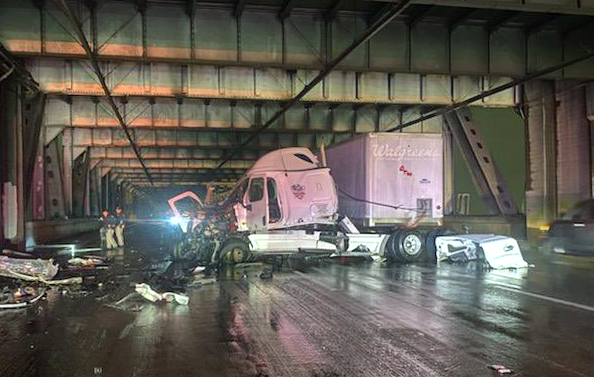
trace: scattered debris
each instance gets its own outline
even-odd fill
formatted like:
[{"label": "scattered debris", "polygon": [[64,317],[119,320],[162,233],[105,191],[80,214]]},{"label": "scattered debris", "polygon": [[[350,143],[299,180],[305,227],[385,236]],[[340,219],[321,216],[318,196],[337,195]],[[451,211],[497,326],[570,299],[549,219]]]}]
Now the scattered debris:
[{"label": "scattered debris", "polygon": [[269,268],[265,270],[260,274],[260,279],[264,280],[268,280],[272,279],[273,275],[273,269],[271,268]]},{"label": "scattered debris", "polygon": [[5,256],[0,256],[0,275],[6,277],[27,280],[51,280],[58,272],[58,267],[53,264],[53,260],[29,259],[18,259]]},{"label": "scattered debris", "polygon": [[[14,309],[23,308],[28,306],[40,300],[45,294],[45,292],[42,292],[33,298],[29,300],[25,299],[23,302],[7,303],[0,304],[0,309]],[[17,298],[15,294],[15,299],[22,299],[25,297],[28,297],[28,295],[22,296],[19,293],[18,298]]]},{"label": "scattered debris", "polygon": [[68,260],[68,264],[70,265],[77,266],[89,267],[93,267],[98,264],[103,264],[106,262],[102,259],[97,257],[76,257]]},{"label": "scattered debris", "polygon": [[2,250],[2,254],[6,255],[6,256],[18,258],[31,259],[36,259],[34,258],[36,257],[29,253],[4,249],[6,250]]},{"label": "scattered debris", "polygon": [[490,365],[489,368],[494,370],[498,372],[498,373],[502,375],[509,374],[513,374],[514,372],[510,369],[502,365],[498,365],[496,364],[494,365]]},{"label": "scattered debris", "polygon": [[216,283],[216,281],[217,281],[215,277],[209,277],[203,276],[205,277],[198,278],[193,281],[193,285],[208,285]]},{"label": "scattered debris", "polygon": [[193,271],[192,273],[195,274],[203,273],[206,269],[206,267],[204,266],[197,266]]},{"label": "scattered debris", "polygon": [[169,302],[175,302],[182,305],[187,305],[189,301],[188,296],[176,293],[168,292],[163,293],[159,293],[151,289],[150,285],[144,284],[136,284],[136,292],[146,299],[152,302],[162,301]]},{"label": "scattered debris", "polygon": [[529,266],[524,260],[517,241],[513,238],[504,236],[498,236],[491,234],[462,234],[464,235],[440,236],[435,238],[436,250],[436,257],[438,262],[449,261],[455,263],[464,263],[475,260],[484,261],[489,268],[495,269],[524,268]]}]

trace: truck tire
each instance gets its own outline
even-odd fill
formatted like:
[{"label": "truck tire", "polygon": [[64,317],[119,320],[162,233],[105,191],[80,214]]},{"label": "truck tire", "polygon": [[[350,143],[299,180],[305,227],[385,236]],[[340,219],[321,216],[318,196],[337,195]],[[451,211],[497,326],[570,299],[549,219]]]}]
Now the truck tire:
[{"label": "truck tire", "polygon": [[397,251],[397,244],[395,241],[398,237],[400,230],[396,230],[395,232],[390,235],[386,244],[385,255],[386,259],[388,263],[401,262],[402,262]]},{"label": "truck tire", "polygon": [[437,250],[435,242],[436,237],[449,235],[453,235],[456,233],[446,228],[437,228],[427,233],[425,241],[425,246],[427,254],[427,261],[433,264],[437,264]]},{"label": "truck tire", "polygon": [[399,260],[406,263],[416,262],[422,259],[426,253],[425,246],[425,238],[423,234],[415,230],[402,229],[398,233],[393,239],[393,248]]},{"label": "truck tire", "polygon": [[251,253],[247,244],[241,240],[235,239],[228,240],[225,245],[219,253],[219,264],[235,264],[244,263],[250,260],[251,256]]}]

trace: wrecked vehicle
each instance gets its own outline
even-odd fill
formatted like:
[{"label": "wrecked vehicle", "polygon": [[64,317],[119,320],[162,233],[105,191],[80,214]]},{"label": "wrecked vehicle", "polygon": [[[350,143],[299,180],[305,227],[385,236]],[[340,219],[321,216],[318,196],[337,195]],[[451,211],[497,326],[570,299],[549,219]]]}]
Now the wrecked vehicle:
[{"label": "wrecked vehicle", "polygon": [[[181,225],[186,236],[183,244],[187,251],[195,253],[205,263],[231,262],[236,263],[248,261],[253,254],[279,255],[299,253],[338,257],[375,257],[404,262],[424,261],[428,248],[435,259],[435,241],[446,233],[427,222],[430,206],[436,205],[435,216],[441,216],[441,203],[438,192],[435,199],[416,201],[420,208],[411,209],[403,206],[391,205],[392,209],[408,214],[407,222],[387,224],[381,227],[366,227],[363,233],[348,217],[339,215],[339,194],[330,169],[326,164],[325,152],[322,148],[320,160],[307,148],[294,147],[273,151],[260,158],[238,183],[223,202],[212,204],[204,203],[195,193],[185,192],[169,200],[169,204]],[[199,208],[193,215],[183,216],[176,204],[185,197],[194,200]],[[367,204],[381,204],[350,196],[350,200],[359,200]],[[418,226],[424,220],[425,227]]]},{"label": "wrecked vehicle", "polygon": [[339,250],[345,250],[345,237],[336,230],[337,210],[338,204],[334,182],[330,174],[330,169],[319,164],[317,157],[306,148],[287,148],[271,152],[259,159],[234,188],[225,201],[212,205],[207,205],[193,192],[185,192],[169,200],[169,205],[176,216],[183,219],[176,203],[185,198],[192,198],[201,209],[183,224],[191,223],[191,226],[185,225],[184,233],[188,233],[188,239],[194,239],[193,244],[196,251],[211,247],[212,252],[204,255],[211,262],[226,259],[236,263],[249,260],[252,253],[284,254],[301,252],[328,255]]}]

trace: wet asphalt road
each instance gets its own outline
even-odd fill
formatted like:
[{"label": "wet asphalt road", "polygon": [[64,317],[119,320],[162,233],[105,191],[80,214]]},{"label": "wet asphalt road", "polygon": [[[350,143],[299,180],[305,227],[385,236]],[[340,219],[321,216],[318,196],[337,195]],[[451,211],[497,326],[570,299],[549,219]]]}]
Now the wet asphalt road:
[{"label": "wet asphalt road", "polygon": [[[383,376],[497,376],[486,366],[500,363],[522,376],[592,376],[594,370],[594,271],[584,267],[584,259],[557,259],[555,263],[541,263],[525,271],[483,271],[471,265],[463,266],[386,265],[379,263],[352,265],[324,264],[279,272],[270,280],[260,280],[261,267],[255,266],[224,271],[216,284],[188,289],[189,306],[145,304],[140,312],[116,310],[91,296],[73,297],[54,290],[42,304],[34,308],[0,312],[0,376]],[[138,258],[156,244],[145,237],[134,240],[139,253],[129,254],[127,258]]]}]

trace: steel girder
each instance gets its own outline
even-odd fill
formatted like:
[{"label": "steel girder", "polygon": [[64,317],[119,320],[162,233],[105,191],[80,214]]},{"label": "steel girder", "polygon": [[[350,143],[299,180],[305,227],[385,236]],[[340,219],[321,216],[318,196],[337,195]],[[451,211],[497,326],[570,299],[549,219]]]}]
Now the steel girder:
[{"label": "steel girder", "polygon": [[473,119],[470,109],[467,108],[446,114],[446,121],[449,130],[456,140],[459,146],[475,184],[482,196],[484,202],[489,211],[493,214],[514,215],[518,214],[518,208],[511,194],[508,190],[507,185],[503,177],[500,173],[493,157],[486,143]]},{"label": "steel girder", "polygon": [[[274,16],[278,7],[270,10],[254,9],[239,18],[247,18],[245,27],[238,27],[238,20],[233,17],[230,7],[222,9],[202,4],[195,5],[189,13],[184,3],[167,7],[149,4],[142,12],[130,2],[119,2],[112,13],[105,6],[91,7],[85,15],[89,19],[87,32],[97,43],[92,46],[97,59],[128,59],[145,65],[151,61],[175,61],[184,65],[199,63],[221,65],[264,66],[295,70],[300,68],[323,69],[324,62],[331,60],[336,49],[325,49],[323,44],[338,46],[348,44],[340,33],[332,37],[332,28],[326,28],[330,35],[312,35],[313,31],[325,28],[321,24],[313,22],[308,12],[278,20]],[[548,7],[542,14],[526,17],[522,12],[505,10],[508,4],[497,4],[496,11],[488,11],[465,2],[459,10],[478,9],[477,13],[459,22],[460,13],[429,1],[436,10],[422,20],[414,16],[428,4],[415,4],[393,27],[395,31],[404,28],[407,22],[419,21],[411,33],[388,33],[380,43],[370,43],[368,56],[344,67],[356,71],[409,72],[426,73],[523,75],[538,68],[522,65],[538,59],[530,58],[545,56],[549,59],[575,54],[561,46],[557,34],[569,37],[577,26],[587,26],[591,17],[587,15],[592,8],[582,7],[576,16],[564,15],[568,22],[548,22],[540,38],[529,38],[528,43],[520,43],[530,26],[546,21],[551,14],[564,14]],[[28,14],[29,19],[21,25],[14,21],[15,35],[5,38],[6,45],[15,53],[42,55],[73,59],[85,58],[84,50],[75,42],[70,42],[71,36],[59,27],[62,23],[51,3],[36,10],[32,4],[21,2],[13,18]],[[436,46],[423,43],[423,35],[434,33],[433,38],[444,42],[448,27],[456,23],[461,24],[447,54],[432,54],[440,57],[440,61],[432,61],[427,66],[403,64],[402,56],[418,56],[418,60],[430,60],[431,56],[422,53]],[[174,40],[175,47],[160,47],[159,33],[151,30],[151,26],[173,21],[180,25],[178,31],[168,41]],[[195,30],[203,24],[212,29],[232,29],[225,35],[236,40],[230,41],[225,38],[214,39],[219,48],[213,49],[211,44],[196,45],[201,35],[211,32],[205,29]],[[285,38],[279,38],[273,52],[263,49],[246,55],[246,47],[253,51],[260,37],[285,34]],[[457,59],[451,67],[446,61],[449,54],[466,56],[468,52],[476,59]],[[355,12],[362,22],[377,18],[365,12]],[[35,33],[30,30],[30,18],[37,18],[41,21]],[[222,19],[221,24],[214,24],[208,12],[215,12]],[[352,17],[353,11],[343,15],[339,11],[338,19]],[[8,20],[13,16],[8,6],[4,11]],[[108,24],[97,31],[96,24]],[[51,25],[53,30],[52,35],[45,34]],[[58,32],[64,33],[58,38],[50,38]],[[511,60],[518,64],[510,71]],[[489,62],[484,61],[485,55],[492,57]],[[386,43],[392,43],[391,48],[385,49]],[[541,43],[544,37],[551,43]],[[272,22],[274,26],[261,26]],[[325,22],[321,16],[318,22]],[[291,21],[297,16],[298,22]]]},{"label": "steel girder", "polygon": [[419,123],[439,116],[446,115],[450,113],[464,108],[475,102],[483,99],[511,88],[516,87],[565,68],[590,59],[594,58],[594,52],[590,52],[583,55],[554,66],[546,68],[528,75],[522,78],[516,79],[510,82],[483,92],[466,100],[434,110],[416,119],[387,130],[390,132],[399,131]]},{"label": "steel girder", "polygon": [[45,163],[45,184],[46,196],[45,201],[46,205],[45,207],[46,211],[45,215],[47,220],[63,218],[66,214],[66,201],[63,176],[62,156],[60,152],[62,147],[60,138],[55,138],[45,149],[45,155],[44,159]]},{"label": "steel girder", "polygon": [[[128,123],[131,117],[141,116],[151,110],[150,103],[165,104],[182,112],[182,118],[189,116],[184,110],[186,103],[195,108],[196,115],[215,110],[223,104],[235,108],[240,116],[251,108],[254,113],[259,105],[266,109],[278,108],[302,89],[308,81],[316,75],[317,71],[301,69],[296,71],[268,68],[244,68],[224,66],[189,66],[171,63],[163,63],[145,66],[132,63],[110,61],[103,64],[110,73],[107,82],[112,95],[118,97],[120,112],[134,111],[123,115]],[[303,106],[343,103],[400,105],[417,104],[446,104],[467,98],[496,83],[511,79],[504,76],[451,75],[406,73],[337,71],[332,73],[303,98]],[[70,98],[75,103],[87,102],[96,106],[101,115],[107,112],[108,104],[97,97],[104,95],[101,86],[90,78],[91,73],[85,61],[73,61],[63,62],[55,59],[33,58],[28,60],[27,66],[39,82],[44,91],[56,98]],[[492,104],[496,106],[506,105],[514,106],[513,97],[505,102]],[[212,78],[221,76],[221,80]]]},{"label": "steel girder", "polygon": [[244,147],[257,137],[257,135],[271,126],[293,106],[312,90],[354,51],[368,41],[389,23],[392,21],[408,7],[412,0],[402,0],[393,5],[376,21],[372,24],[345,49],[335,58],[330,61],[319,74],[315,77],[297,94],[292,99],[287,102],[262,125],[252,133],[248,139],[242,143],[227,156],[217,167],[214,172],[215,173],[228,162]]},{"label": "steel girder", "polygon": [[[126,123],[123,118],[115,102],[107,85],[105,77],[96,58],[96,54],[92,50],[80,23],[76,15],[67,0],[61,0],[61,4],[65,13],[73,26],[78,37],[79,41],[91,63],[94,73],[99,81],[100,84],[108,103],[113,113],[116,117],[125,134],[127,139],[135,154],[141,166],[145,167],[145,165],[139,150],[132,137]],[[151,181],[150,173],[145,168],[145,172],[149,181]]]},{"label": "steel girder", "polygon": [[89,153],[87,150],[86,152],[77,157],[73,162],[72,171],[73,171],[72,186],[72,213],[74,217],[81,218],[89,214],[90,201],[89,200],[89,174],[90,158]]}]

